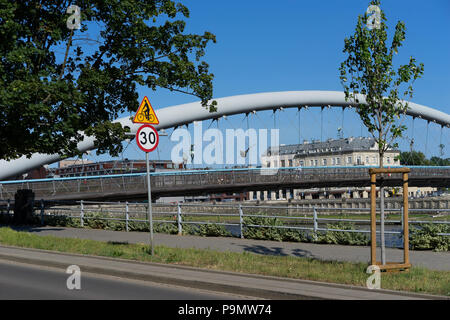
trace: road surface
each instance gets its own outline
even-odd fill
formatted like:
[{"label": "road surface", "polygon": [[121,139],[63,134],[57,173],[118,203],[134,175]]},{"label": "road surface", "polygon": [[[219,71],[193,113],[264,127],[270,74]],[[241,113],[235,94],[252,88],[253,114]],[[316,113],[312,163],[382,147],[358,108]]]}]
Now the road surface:
[{"label": "road surface", "polygon": [[206,291],[169,285],[150,283],[152,282],[125,279],[109,276],[97,275],[85,273],[81,270],[81,290],[69,290],[66,284],[67,280],[70,275],[65,273],[63,269],[36,266],[3,260],[0,260],[0,300],[13,299],[24,299],[28,300],[37,299],[65,299],[87,299],[91,300],[102,299],[132,299],[137,300],[141,299],[160,300],[209,300],[224,299],[229,300],[238,299],[242,299],[242,296],[227,294],[219,294]]}]

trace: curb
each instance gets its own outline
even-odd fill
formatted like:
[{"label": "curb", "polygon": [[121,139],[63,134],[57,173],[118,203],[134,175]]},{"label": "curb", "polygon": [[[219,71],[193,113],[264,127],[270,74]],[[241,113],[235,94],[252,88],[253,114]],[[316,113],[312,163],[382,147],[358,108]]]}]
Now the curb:
[{"label": "curb", "polygon": [[[199,289],[229,293],[255,297],[255,298],[288,300],[289,299],[329,299],[325,297],[298,294],[277,290],[245,287],[235,284],[223,284],[215,283],[199,280],[190,280],[160,275],[139,273],[139,272],[116,270],[112,267],[106,268],[94,267],[88,264],[78,264],[82,271],[97,274],[114,276],[136,280],[150,281],[158,283],[175,285]],[[190,267],[150,262],[146,262],[123,259],[71,253],[66,253],[55,251],[18,247],[14,246],[0,245],[0,247],[25,251],[58,255],[65,256],[108,261],[153,266],[183,270],[250,278],[292,283],[293,282],[331,288],[358,290],[366,292],[375,292],[383,294],[392,294],[400,296],[408,297],[414,299],[450,300],[450,297],[406,292],[384,289],[374,291],[363,287],[307,280],[285,278],[233,272],[213,270]],[[6,255],[0,253],[0,259],[30,264],[66,269],[68,264],[49,260]]]}]

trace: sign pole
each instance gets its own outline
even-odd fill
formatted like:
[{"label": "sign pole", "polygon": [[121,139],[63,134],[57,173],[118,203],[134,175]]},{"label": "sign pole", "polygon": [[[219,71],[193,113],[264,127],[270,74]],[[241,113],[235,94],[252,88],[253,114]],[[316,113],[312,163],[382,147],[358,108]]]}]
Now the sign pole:
[{"label": "sign pole", "polygon": [[147,176],[148,196],[148,214],[149,218],[150,238],[150,242],[151,254],[153,257],[154,253],[154,249],[153,244],[154,243],[153,238],[153,227],[152,210],[151,189],[150,173],[149,166],[149,152],[146,152],[146,162]]},{"label": "sign pole", "polygon": [[141,150],[145,152],[146,156],[147,183],[148,195],[148,214],[150,234],[150,243],[151,255],[154,255],[153,223],[152,212],[151,187],[149,160],[149,152],[152,152],[158,146],[159,140],[159,136],[157,130],[150,124],[158,125],[159,121],[157,116],[147,97],[145,96],[140,105],[132,121],[134,123],[139,123],[144,124],[136,131],[136,143]]}]

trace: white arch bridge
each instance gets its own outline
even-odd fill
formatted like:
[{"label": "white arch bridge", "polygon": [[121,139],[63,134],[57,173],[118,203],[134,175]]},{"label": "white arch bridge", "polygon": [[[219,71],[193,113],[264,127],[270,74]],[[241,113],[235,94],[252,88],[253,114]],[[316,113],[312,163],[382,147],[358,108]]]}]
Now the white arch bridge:
[{"label": "white arch bridge", "polygon": [[[330,91],[289,91],[285,92],[275,92],[241,95],[216,99],[218,111],[211,113],[198,102],[191,103],[161,108],[156,111],[160,124],[154,127],[158,130],[177,127],[197,121],[212,119],[218,119],[224,116],[268,110],[276,110],[282,108],[337,107],[341,108],[356,107],[358,103],[346,101],[344,92]],[[35,154],[30,158],[23,157],[12,161],[0,160],[0,181],[41,166],[59,161],[62,157],[57,154]],[[443,127],[450,128],[450,115],[436,109],[409,102],[406,114],[414,118],[420,118],[437,124]],[[82,152],[94,149],[94,138],[87,136],[77,145],[78,149]],[[140,125],[133,124],[128,116],[114,121],[129,127],[132,133],[136,133]],[[357,96],[359,103],[365,103],[365,97],[361,95]]]}]

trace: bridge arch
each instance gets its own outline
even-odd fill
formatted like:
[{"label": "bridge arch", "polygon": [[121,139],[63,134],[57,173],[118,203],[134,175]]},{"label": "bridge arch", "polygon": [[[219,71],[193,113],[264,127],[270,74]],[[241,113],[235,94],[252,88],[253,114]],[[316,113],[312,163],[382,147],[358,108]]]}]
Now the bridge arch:
[{"label": "bridge arch", "polygon": [[[158,118],[161,124],[154,126],[158,129],[164,129],[181,126],[192,122],[218,118],[231,115],[283,108],[324,107],[337,107],[341,108],[356,107],[356,103],[345,100],[345,93],[337,91],[287,91],[283,92],[271,92],[232,96],[216,99],[218,111],[211,113],[198,102],[184,104],[157,109]],[[30,158],[23,157],[15,160],[9,161],[0,160],[0,180],[22,173],[46,164],[50,164],[61,160],[60,156],[56,154],[52,155],[36,153]],[[450,128],[450,115],[432,108],[409,102],[406,114],[412,117],[416,117]],[[94,138],[86,136],[84,140],[78,144],[78,149],[83,152],[94,149]],[[114,121],[129,127],[132,133],[136,133],[140,125],[132,123],[130,117],[124,117]],[[364,95],[358,95],[358,99],[361,103],[365,103]]]}]

